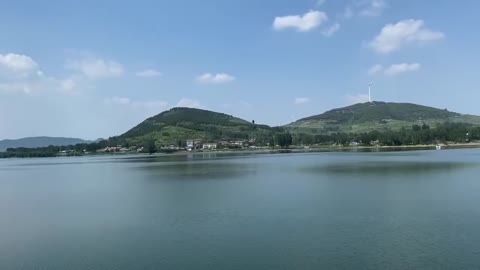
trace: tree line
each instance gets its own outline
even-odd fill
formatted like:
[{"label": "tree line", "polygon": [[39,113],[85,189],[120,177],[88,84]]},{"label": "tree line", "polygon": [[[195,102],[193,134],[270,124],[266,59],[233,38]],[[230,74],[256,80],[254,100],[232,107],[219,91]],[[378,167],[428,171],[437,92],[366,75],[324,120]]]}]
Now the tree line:
[{"label": "tree line", "polygon": [[293,144],[298,145],[327,144],[344,145],[349,145],[355,142],[361,145],[377,145],[394,146],[417,145],[429,145],[443,143],[466,143],[480,140],[480,127],[476,127],[470,124],[460,123],[448,123],[439,124],[433,129],[428,125],[414,125],[409,129],[403,128],[398,131],[374,131],[362,133],[332,133],[327,135],[323,134],[312,134],[298,133],[293,136]]},{"label": "tree line", "polygon": [[[403,128],[398,131],[374,131],[362,133],[344,133],[316,134],[296,133],[292,134],[280,128],[274,132],[262,133],[257,139],[255,143],[258,146],[265,146],[287,148],[293,145],[341,145],[346,146],[350,145],[354,142],[359,145],[378,145],[393,146],[416,145],[424,144],[428,145],[451,142],[456,143],[468,143],[474,141],[480,141],[480,128],[470,124],[460,123],[442,123],[433,128],[425,124],[421,125],[414,125],[409,129]],[[126,138],[112,137],[107,140],[86,144],[85,143],[66,146],[52,146],[37,148],[10,148],[5,152],[0,152],[0,158],[9,158],[16,157],[20,158],[31,157],[53,157],[57,156],[63,151],[65,155],[82,155],[86,153],[95,153],[99,150],[120,145],[127,148],[131,146]],[[154,153],[162,150],[157,146],[154,138],[145,138],[137,147],[143,147],[143,152],[148,153]],[[182,140],[178,140],[178,147],[185,144]]]}]

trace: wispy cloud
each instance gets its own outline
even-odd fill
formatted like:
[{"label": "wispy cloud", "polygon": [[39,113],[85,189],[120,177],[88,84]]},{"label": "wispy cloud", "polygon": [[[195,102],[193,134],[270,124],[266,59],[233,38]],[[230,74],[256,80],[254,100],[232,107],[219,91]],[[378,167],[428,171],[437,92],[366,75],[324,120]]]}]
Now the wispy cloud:
[{"label": "wispy cloud", "polygon": [[159,71],[152,69],[145,69],[147,70],[140,71],[136,73],[136,76],[141,77],[147,78],[156,77],[162,76],[163,74]]},{"label": "wispy cloud", "polygon": [[387,76],[393,76],[409,72],[414,72],[420,70],[421,66],[419,63],[402,63],[398,64],[394,64],[390,66],[385,68],[381,65],[375,65],[370,68],[368,72],[369,75],[372,76],[382,73]]},{"label": "wispy cloud", "polygon": [[27,75],[33,71],[37,71],[38,65],[30,56],[19,54],[9,53],[4,55],[0,54],[0,73],[9,73],[6,75]]},{"label": "wispy cloud", "polygon": [[61,80],[60,81],[60,86],[62,90],[69,92],[73,91],[78,85],[78,82],[72,77],[68,78],[65,79]]},{"label": "wispy cloud", "polygon": [[388,76],[394,76],[402,73],[418,71],[421,67],[422,66],[418,63],[410,63],[412,64],[406,63],[403,63],[399,64],[395,64],[385,69],[384,73]]},{"label": "wispy cloud", "polygon": [[310,102],[310,98],[306,97],[298,97],[294,99],[294,104],[297,105],[302,105],[307,103]]},{"label": "wispy cloud", "polygon": [[387,24],[375,38],[369,44],[370,48],[379,53],[386,54],[396,51],[409,44],[420,44],[444,39],[445,35],[441,32],[433,31],[425,27],[425,22],[421,20],[407,19],[394,24]]},{"label": "wispy cloud", "polygon": [[385,0],[352,0],[346,7],[344,11],[343,18],[349,19],[355,16],[374,17],[382,15],[383,12],[387,6]]},{"label": "wispy cloud", "polygon": [[125,71],[123,66],[115,61],[107,60],[96,58],[86,58],[86,59],[70,61],[67,65],[67,68],[80,73],[86,77],[90,79],[101,79],[119,77],[123,75]]},{"label": "wispy cloud", "polygon": [[301,32],[307,32],[312,30],[318,27],[325,22],[328,21],[328,16],[324,12],[312,10],[302,15],[291,15],[274,18],[273,26],[274,30],[280,31],[287,29],[294,29]]},{"label": "wispy cloud", "polygon": [[340,30],[340,24],[338,23],[336,23],[334,24],[323,31],[322,32],[323,35],[327,37],[330,37],[335,33]]},{"label": "wispy cloud", "polygon": [[198,76],[196,79],[197,82],[207,84],[219,84],[232,82],[237,79],[233,76],[226,73],[210,74],[212,73],[205,73],[205,74]]},{"label": "wispy cloud", "polygon": [[385,8],[386,4],[384,0],[366,0],[361,2],[359,14],[361,16],[380,16]]},{"label": "wispy cloud", "polygon": [[372,66],[368,71],[368,75],[372,76],[377,75],[377,74],[382,72],[383,70],[383,66],[379,64]]}]

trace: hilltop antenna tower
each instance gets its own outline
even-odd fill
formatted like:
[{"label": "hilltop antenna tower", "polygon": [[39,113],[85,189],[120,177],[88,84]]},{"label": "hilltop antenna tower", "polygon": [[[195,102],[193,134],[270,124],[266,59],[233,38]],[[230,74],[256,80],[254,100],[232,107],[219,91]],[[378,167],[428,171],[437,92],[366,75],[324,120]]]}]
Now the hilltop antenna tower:
[{"label": "hilltop antenna tower", "polygon": [[369,102],[372,103],[371,94],[371,86],[373,83],[373,81],[371,81],[368,85],[368,94]]}]

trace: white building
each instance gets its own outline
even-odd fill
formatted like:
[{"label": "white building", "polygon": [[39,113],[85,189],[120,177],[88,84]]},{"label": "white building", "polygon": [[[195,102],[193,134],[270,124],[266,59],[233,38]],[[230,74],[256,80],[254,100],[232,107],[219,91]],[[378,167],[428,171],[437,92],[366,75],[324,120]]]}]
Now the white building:
[{"label": "white building", "polygon": [[217,148],[217,143],[205,143],[202,148],[204,149],[202,150],[216,150]]}]

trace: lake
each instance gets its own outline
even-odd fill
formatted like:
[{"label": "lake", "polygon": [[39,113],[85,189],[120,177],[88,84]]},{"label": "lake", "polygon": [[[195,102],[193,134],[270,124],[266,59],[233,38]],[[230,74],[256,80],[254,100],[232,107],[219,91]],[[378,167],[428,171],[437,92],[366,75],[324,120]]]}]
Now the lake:
[{"label": "lake", "polygon": [[0,269],[33,269],[37,270],[70,269],[240,269],[480,269],[480,149],[461,150],[363,153],[243,154],[219,154],[215,153],[155,156],[125,156],[0,160]]}]

